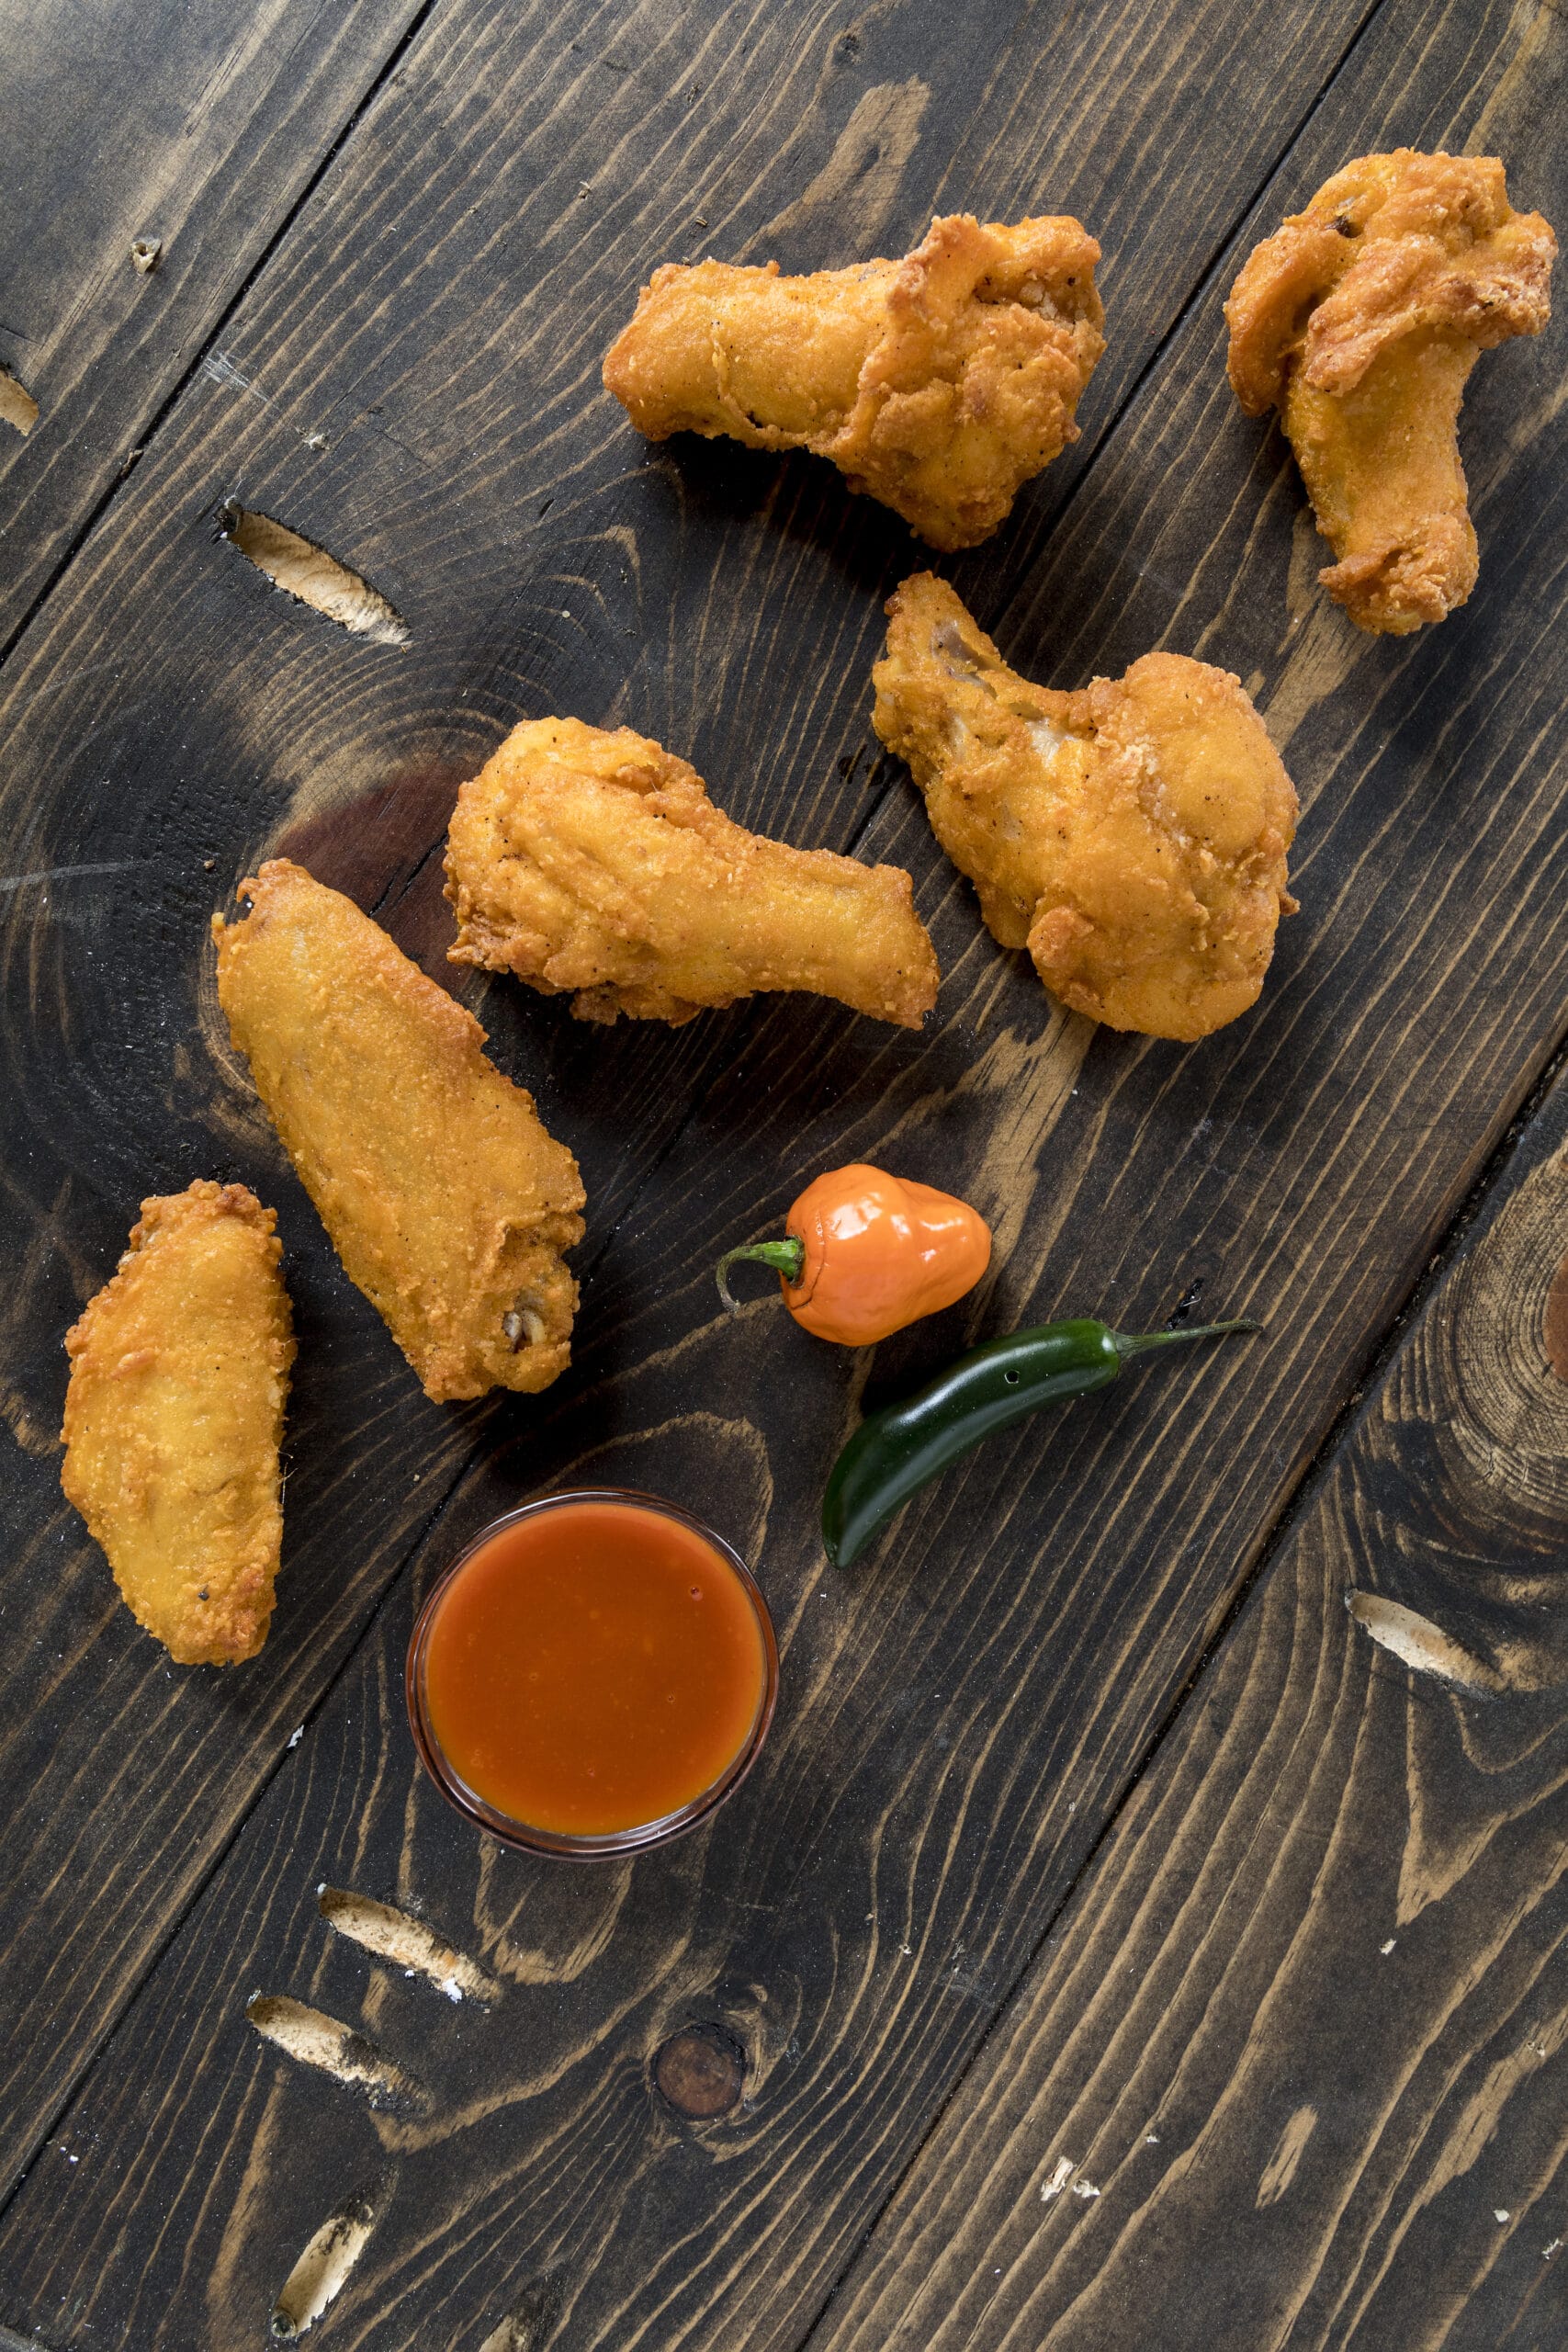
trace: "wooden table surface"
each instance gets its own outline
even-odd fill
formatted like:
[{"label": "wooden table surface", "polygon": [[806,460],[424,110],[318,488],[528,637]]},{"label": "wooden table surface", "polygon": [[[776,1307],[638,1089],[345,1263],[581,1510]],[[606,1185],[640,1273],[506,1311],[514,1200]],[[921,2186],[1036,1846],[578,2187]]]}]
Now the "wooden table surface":
[{"label": "wooden table surface", "polygon": [[[1322,555],[1287,448],[1228,392],[1220,305],[1242,254],[1349,155],[1402,143],[1503,154],[1517,201],[1568,223],[1568,29],[1553,0],[834,0],[0,1],[0,365],[39,405],[27,436],[0,415],[0,895],[4,1150],[0,2340],[220,2352],[262,2344],[297,2257],[333,2214],[355,2264],[311,2336],[329,2352],[1559,2352],[1568,2341],[1568,1077],[1567,769],[1568,414],[1562,328],[1483,361],[1462,426],[1483,565],[1470,605],[1409,640],[1360,637],[1314,587]],[[1109,344],[1067,452],[987,546],[942,567],[1023,671],[1066,686],[1164,645],[1242,676],[1300,786],[1299,897],[1258,1010],[1193,1049],[1094,1030],[994,946],[868,720],[883,598],[925,553],[823,465],[632,435],[597,368],[652,264],[705,251],[802,269],[908,249],[935,210],[1076,212],[1101,241]],[[216,1012],[207,921],[262,856],[284,847],[354,896],[467,1002],[582,1165],[590,1203],[574,1369],[545,1396],[433,1407],[325,1244]],[[582,1478],[656,1486],[717,1522],[758,1561],[785,1654],[779,1718],[759,1770],[705,1831],[625,1866],[532,1863],[470,1835],[419,1775],[401,1706],[402,1652],[427,1579],[498,1507]],[[454,789],[520,716],[633,724],[691,759],[742,822],[908,866],[946,977],[919,1038],[799,996],[663,1027],[583,1028],[555,1001],[448,967],[439,851]],[[277,1207],[299,1328],[280,1603],[264,1656],[228,1673],[175,1668],[132,1623],[59,1486],[63,1329],[112,1268],[141,1197],[205,1175],[244,1181]],[[976,1336],[1073,1311],[1145,1327],[1192,1309],[1262,1316],[1268,1339],[1179,1362],[980,1450],[851,1573],[826,1569],[815,1528],[824,1472],[857,1413]],[[809,1172],[870,1156],[968,1195],[996,1222],[996,1272],[964,1306],[862,1358],[810,1341],[764,1304],[725,1322],[709,1272],[722,1247],[769,1229]],[[360,639],[274,590],[220,534],[229,499],[289,524],[373,582],[409,625],[402,648]],[[341,2021],[375,2090],[297,2062],[247,2018],[257,1994]],[[458,2000],[365,1947],[368,1898],[471,1960],[480,1995]]]}]

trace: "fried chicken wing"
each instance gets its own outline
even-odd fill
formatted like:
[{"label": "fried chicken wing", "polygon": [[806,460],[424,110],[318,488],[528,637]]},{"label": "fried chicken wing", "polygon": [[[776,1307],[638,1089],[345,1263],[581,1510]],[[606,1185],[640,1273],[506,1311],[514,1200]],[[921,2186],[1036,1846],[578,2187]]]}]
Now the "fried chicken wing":
[{"label": "fried chicken wing", "polygon": [[770,450],[805,448],[830,459],[858,490],[891,507],[933,547],[949,551],[978,544],[1004,520],[1019,490],[1076,437],[1075,407],[1103,349],[1103,313],[1093,278],[1100,248],[1075,219],[1051,216],[1002,226],[959,215],[938,219],[911,254],[798,277],[713,261],[659,268],[604,363],[604,380],[640,432],[655,441],[684,430]]},{"label": "fried chicken wing", "polygon": [[1500,160],[1400,150],[1351,162],[1248,257],[1227,300],[1230,382],[1249,414],[1278,406],[1322,531],[1338,560],[1318,577],[1358,626],[1371,633],[1407,634],[1464,603],[1476,581],[1478,556],[1456,433],[1464,386],[1480,351],[1545,325],[1556,239],[1542,215],[1512,210]]},{"label": "fried chicken wing", "polygon": [[918,1027],[935,1001],[940,977],[929,935],[914,912],[908,875],[824,851],[803,851],[749,833],[714,807],[690,764],[626,728],[609,732],[570,718],[522,723],[459,794],[448,837],[446,891],[460,927],[452,960],[512,972],[546,994],[572,989],[578,1017],[610,1022],[619,1013],[675,1023],[761,990],[807,990],[902,1026]]},{"label": "fried chicken wing", "polygon": [[349,1276],[378,1309],[433,1400],[472,1398],[497,1385],[529,1392],[545,1388],[567,1365],[578,1289],[561,1254],[581,1238],[584,1194],[573,1156],[545,1131],[529,1095],[508,1080],[484,1056],[485,1034],[471,1015],[420,971],[354,903],[287,860],[271,860],[240,888],[254,911],[231,925],[215,916],[219,995],[237,1047],[247,1057],[261,1098]]},{"label": "fried chicken wing", "polygon": [[227,1664],[254,1656],[264,1645],[272,1611],[282,1531],[278,1455],[294,1343],[273,1213],[243,1186],[197,1181],[183,1194],[146,1198],[114,1278],[92,1298],[64,1341],[72,1365],[64,1411],[62,1488],[107,1556],[119,1590],[138,1621],[181,1664]]},{"label": "fried chicken wing", "polygon": [[950,587],[928,572],[905,582],[890,601],[887,650],[876,667],[874,725],[882,742],[909,764],[943,850],[976,887],[986,924],[1004,947],[1027,948],[1043,981],[1067,1006],[1115,1028],[1190,1042],[1246,1012],[1259,995],[1280,913],[1295,911],[1286,889],[1286,856],[1298,810],[1293,787],[1247,695],[1231,674],[1181,656],[1152,652],[1134,662],[1121,681],[1098,680],[1072,694],[1042,689],[1010,671]]}]

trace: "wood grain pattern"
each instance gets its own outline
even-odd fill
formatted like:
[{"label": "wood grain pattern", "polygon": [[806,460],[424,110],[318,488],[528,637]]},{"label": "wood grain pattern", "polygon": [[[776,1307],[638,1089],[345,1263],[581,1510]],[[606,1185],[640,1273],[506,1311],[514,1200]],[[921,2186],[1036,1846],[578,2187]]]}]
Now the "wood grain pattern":
[{"label": "wood grain pattern", "polygon": [[1416,1322],[1119,1821],[1061,1927],[815,2335],[811,2352],[919,2345],[934,2352],[1119,2352],[1130,2343],[1233,2352],[1549,2352],[1568,2338],[1568,1913],[1562,1816],[1568,1773],[1568,1390],[1545,1350],[1546,1302],[1568,1235],[1568,1083],[1560,1081],[1493,1193],[1486,1219]]},{"label": "wood grain pattern", "polygon": [[[630,718],[695,759],[735,812],[801,841],[857,842],[910,865],[948,975],[932,1035],[884,1035],[810,1004],[760,1007],[695,1037],[582,1039],[554,1007],[493,989],[496,1036],[588,1168],[602,1250],[571,1380],[525,1413],[475,1415],[475,1461],[348,1669],[211,1877],[0,2228],[0,2308],[61,2342],[218,2343],[259,2336],[273,2300],[314,2230],[389,2167],[390,2200],[332,2311],[333,2342],[502,2343],[549,2325],[558,2344],[797,2344],[972,2056],[1213,1631],[1248,1565],[1479,1163],[1564,1026],[1563,775],[1553,725],[1564,471],[1550,345],[1515,351],[1480,380],[1471,413],[1483,597],[1427,644],[1354,643],[1303,585],[1316,567],[1280,448],[1228,404],[1213,277],[1114,433],[1048,477],[990,560],[954,569],[1008,650],[1054,684],[1153,643],[1209,654],[1255,680],[1309,800],[1303,898],[1258,1013],[1196,1053],[1091,1034],[995,954],[908,795],[885,774],[868,798],[862,744],[876,594],[916,560],[904,535],[806,469],[718,450],[643,456],[583,399],[605,321],[619,315],[650,251],[696,216],[737,245],[845,171],[890,205],[880,237],[984,176],[987,209],[1050,198],[1126,231],[1122,373],[1096,389],[1112,402],[1138,376],[1139,319],[1157,326],[1303,112],[1359,19],[1025,11],[987,51],[920,13],[726,16],[715,26],[631,6],[585,16],[581,49],[530,16],[435,19],[247,306],[234,364],[243,387],[186,402],[25,646],[11,724],[41,832],[57,844],[89,817],[161,876],[91,901],[69,958],[50,930],[17,925],[10,969],[80,1041],[86,1076],[28,1063],[40,1200],[79,1187],[61,1229],[83,1253],[130,1160],[171,1148],[116,1071],[124,1015],[95,956],[118,936],[149,1008],[175,994],[181,1039],[212,1036],[150,791],[154,773],[177,776],[181,828],[224,876],[290,825],[360,862],[370,894],[411,944],[438,954],[442,921],[409,802],[433,809],[520,707]],[[785,1646],[785,1695],[774,1736],[746,1791],[698,1838],[623,1869],[565,1873],[475,1846],[418,1780],[400,1717],[400,1662],[417,1590],[450,1548],[502,1502],[568,1476],[653,1483],[694,1507],[761,1561]],[[912,1512],[863,1574],[826,1577],[814,1539],[821,1477],[860,1402],[886,1393],[969,1331],[1075,1306],[1156,1322],[1198,1282],[1206,1307],[1267,1306],[1269,1346],[1165,1370],[1047,1429],[998,1442]],[[838,1157],[895,1158],[971,1194],[999,1230],[997,1276],[966,1307],[851,1363],[758,1306],[733,1326],[714,1310],[708,1270],[720,1247],[774,1222],[805,1173]],[[1258,213],[1272,222],[1325,158],[1394,138],[1504,145],[1529,201],[1562,210],[1551,131],[1554,18],[1531,6],[1380,11]],[[388,1444],[385,1498],[348,1490],[361,1443],[350,1375],[382,1361],[307,1232],[321,1330],[355,1329],[332,1451],[343,1514],[312,1516],[310,1535],[344,1601],[369,1606],[411,1532],[387,1523],[432,1442],[411,1414]],[[401,654],[330,639],[211,547],[206,483],[285,519],[390,598],[413,631]],[[320,1882],[422,1907],[504,1986],[487,2014],[388,1972],[324,1928],[310,1890]],[[425,2089],[419,2115],[376,2109],[264,2044],[244,2019],[254,1992],[288,1996],[362,2031]],[[71,730],[94,722],[74,674],[132,568],[158,618],[145,709],[110,707],[90,753]],[[277,1750],[227,1729],[198,1795],[173,1712],[157,1724],[193,1821],[180,1897],[194,1889]],[[689,2027],[733,2037],[745,2057],[739,2103],[711,2121],[677,2120],[649,2066]],[[88,2030],[122,2004],[175,1906],[139,1889],[124,1956],[83,1938]],[[188,1150],[223,1137],[240,1171],[269,1166],[242,1088],[194,1076],[181,1106]],[[920,82],[943,141],[908,144],[915,99],[866,96]],[[1273,2206],[1311,2160],[1271,2141]],[[89,1160],[79,1090],[125,1167]],[[1197,137],[1222,74],[1235,137]],[[59,2082],[85,2051],[76,2019],[51,2044]],[[826,208],[793,216],[802,265]]]},{"label": "wood grain pattern", "polygon": [[[898,5],[848,30],[836,8],[687,11],[621,0],[581,10],[566,40],[554,9],[459,6],[437,12],[356,130],[234,321],[221,364],[198,377],[7,665],[1,714],[6,1091],[19,1108],[6,1217],[18,1264],[0,1381],[28,1458],[12,1457],[4,1498],[13,1579],[6,1670],[6,1850],[19,1898],[6,1918],[6,2166],[25,2156],[313,1703],[461,1459],[542,1427],[537,1406],[438,1414],[413,1397],[389,1340],[333,1264],[235,1063],[212,997],[206,917],[268,847],[286,845],[352,888],[447,979],[438,849],[450,794],[520,711],[558,708],[636,722],[698,760],[732,811],[806,842],[847,843],[865,821],[865,684],[885,589],[912,560],[908,534],[823,469],[778,468],[725,450],[647,453],[596,387],[598,355],[652,261],[703,232],[736,251],[766,233],[791,261],[916,233],[936,203],[1075,205],[1121,234],[1122,344],[1097,380],[1112,402],[1360,20],[1361,0],[1295,11],[1267,30],[1239,6],[1153,10],[1131,33],[1117,8],[994,10],[960,46],[927,9]],[[98,1561],[57,1501],[52,1446],[64,1372],[57,1338],[113,1261],[136,1199],[201,1172],[244,1175],[280,1210],[300,1334],[282,1599],[266,1654],[242,1683],[173,1681],[118,1617]],[[496,1047],[582,1160],[592,1208],[590,1269],[710,1081],[751,1035],[773,1038],[798,1126],[832,1061],[863,1125],[896,1077],[905,1108],[962,1079],[955,1125],[1011,1086],[996,1058],[977,1080],[955,1012],[943,1060],[926,1066],[822,1007],[608,1038],[512,989],[471,988]],[[387,594],[413,633],[401,650],[356,641],[272,590],[216,528],[229,496],[300,530]],[[1245,137],[1218,154],[1183,139],[1196,75],[1225,62],[1257,100]],[[948,906],[958,1000],[998,977],[921,831],[909,831],[929,892]],[[704,1234],[774,1215],[778,1168],[743,1159]],[[1129,201],[1124,159],[1145,141],[1166,207]],[[686,1236],[651,1274],[655,1297],[697,1265]],[[1050,1051],[1026,1099],[1066,1100]],[[1024,1038],[1053,1032],[1040,1000],[1023,995]]]},{"label": "wood grain pattern", "polygon": [[[0,365],[26,385],[40,412],[27,439],[0,428],[0,658],[99,504],[138,459],[157,418],[419,12],[419,0],[343,11],[311,0],[224,0],[192,10],[175,0],[141,0],[116,15],[62,0],[15,0],[0,13],[0,187],[6,227],[0,324]],[[138,266],[132,246],[157,247],[152,268]]]}]

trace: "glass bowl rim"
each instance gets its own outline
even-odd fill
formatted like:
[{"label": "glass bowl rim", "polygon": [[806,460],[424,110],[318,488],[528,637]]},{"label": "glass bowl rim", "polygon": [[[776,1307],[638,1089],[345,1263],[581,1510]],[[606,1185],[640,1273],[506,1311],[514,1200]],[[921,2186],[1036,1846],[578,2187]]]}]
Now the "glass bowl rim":
[{"label": "glass bowl rim", "polygon": [[[419,1760],[446,1802],[465,1819],[515,1850],[575,1860],[611,1859],[648,1849],[682,1835],[706,1818],[744,1781],[763,1744],[776,1707],[779,1674],[776,1635],[765,1597],[750,1566],[731,1544],[683,1506],[645,1490],[617,1486],[563,1488],[533,1498],[490,1520],[457,1551],[435,1578],[417,1611],[405,1662],[404,1690],[410,1726]],[[550,1831],[518,1820],[492,1806],[461,1780],[434,1736],[425,1706],[423,1669],[430,1634],[443,1597],[475,1554],[506,1528],[551,1510],[587,1503],[632,1505],[678,1521],[707,1543],[735,1573],[751,1607],[763,1648],[763,1690],[749,1736],[715,1781],[675,1812],[623,1829],[593,1834]]]}]

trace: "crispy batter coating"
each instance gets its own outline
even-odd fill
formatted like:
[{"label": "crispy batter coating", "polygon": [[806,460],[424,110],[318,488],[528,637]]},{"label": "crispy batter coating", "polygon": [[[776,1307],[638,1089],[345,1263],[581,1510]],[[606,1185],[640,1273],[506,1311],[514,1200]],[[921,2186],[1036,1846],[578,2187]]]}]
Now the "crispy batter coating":
[{"label": "crispy batter coating", "polygon": [[254,1656],[264,1645],[272,1611],[282,1532],[279,1450],[294,1342],[274,1217],[245,1187],[197,1180],[183,1194],[147,1198],[114,1278],[93,1297],[64,1341],[72,1365],[64,1414],[62,1487],[107,1555],[121,1594],[140,1623],[181,1664],[227,1664]]},{"label": "crispy batter coating", "polygon": [[1092,276],[1100,250],[1075,219],[1048,216],[1003,226],[960,215],[934,220],[923,243],[908,256],[801,277],[715,262],[660,267],[604,363],[604,380],[642,434],[657,441],[682,430],[773,450],[804,447],[835,463],[854,487],[889,506],[936,548],[951,551],[978,544],[1006,518],[1017,492],[1076,437],[1075,407],[1104,347],[1102,310]]},{"label": "crispy batter coating", "polygon": [[512,972],[546,993],[572,989],[577,1017],[611,1023],[619,1013],[680,1024],[705,1008],[728,1005],[756,991],[807,990],[900,1025],[917,1028],[936,1000],[940,976],[929,936],[914,911],[909,876],[825,851],[803,851],[747,832],[712,805],[702,780],[688,763],[627,729],[607,731],[568,718],[522,723],[459,794],[448,837],[446,891],[460,926],[452,960]]},{"label": "crispy batter coating", "polygon": [[1556,239],[1543,216],[1512,211],[1500,160],[1400,150],[1353,161],[1248,256],[1227,301],[1230,381],[1249,414],[1278,406],[1322,530],[1339,559],[1319,580],[1359,628],[1372,633],[1407,634],[1463,604],[1475,582],[1478,556],[1456,433],[1464,384],[1480,351],[1545,325]]},{"label": "crispy batter coating", "polygon": [[573,1156],[545,1131],[529,1095],[508,1080],[483,1055],[485,1034],[471,1015],[420,971],[354,903],[288,860],[272,860],[240,886],[254,911],[232,925],[215,916],[219,995],[237,1047],[247,1056],[260,1096],[349,1276],[378,1309],[433,1400],[472,1398],[497,1385],[530,1392],[545,1388],[567,1366],[578,1288],[560,1254],[581,1238],[583,1191]]},{"label": "crispy batter coating", "polygon": [[1119,683],[1101,679],[1073,694],[1042,689],[1011,671],[948,585],[927,572],[904,582],[890,601],[887,650],[875,670],[874,729],[883,742],[909,764],[942,848],[976,887],[985,921],[1003,946],[1028,949],[1043,981],[1067,1006],[1115,1028],[1190,1042],[1247,1011],[1260,992],[1280,913],[1295,911],[1284,885],[1298,803],[1289,777],[1246,693],[1233,675],[1185,657],[1154,652],[1136,661]]}]

